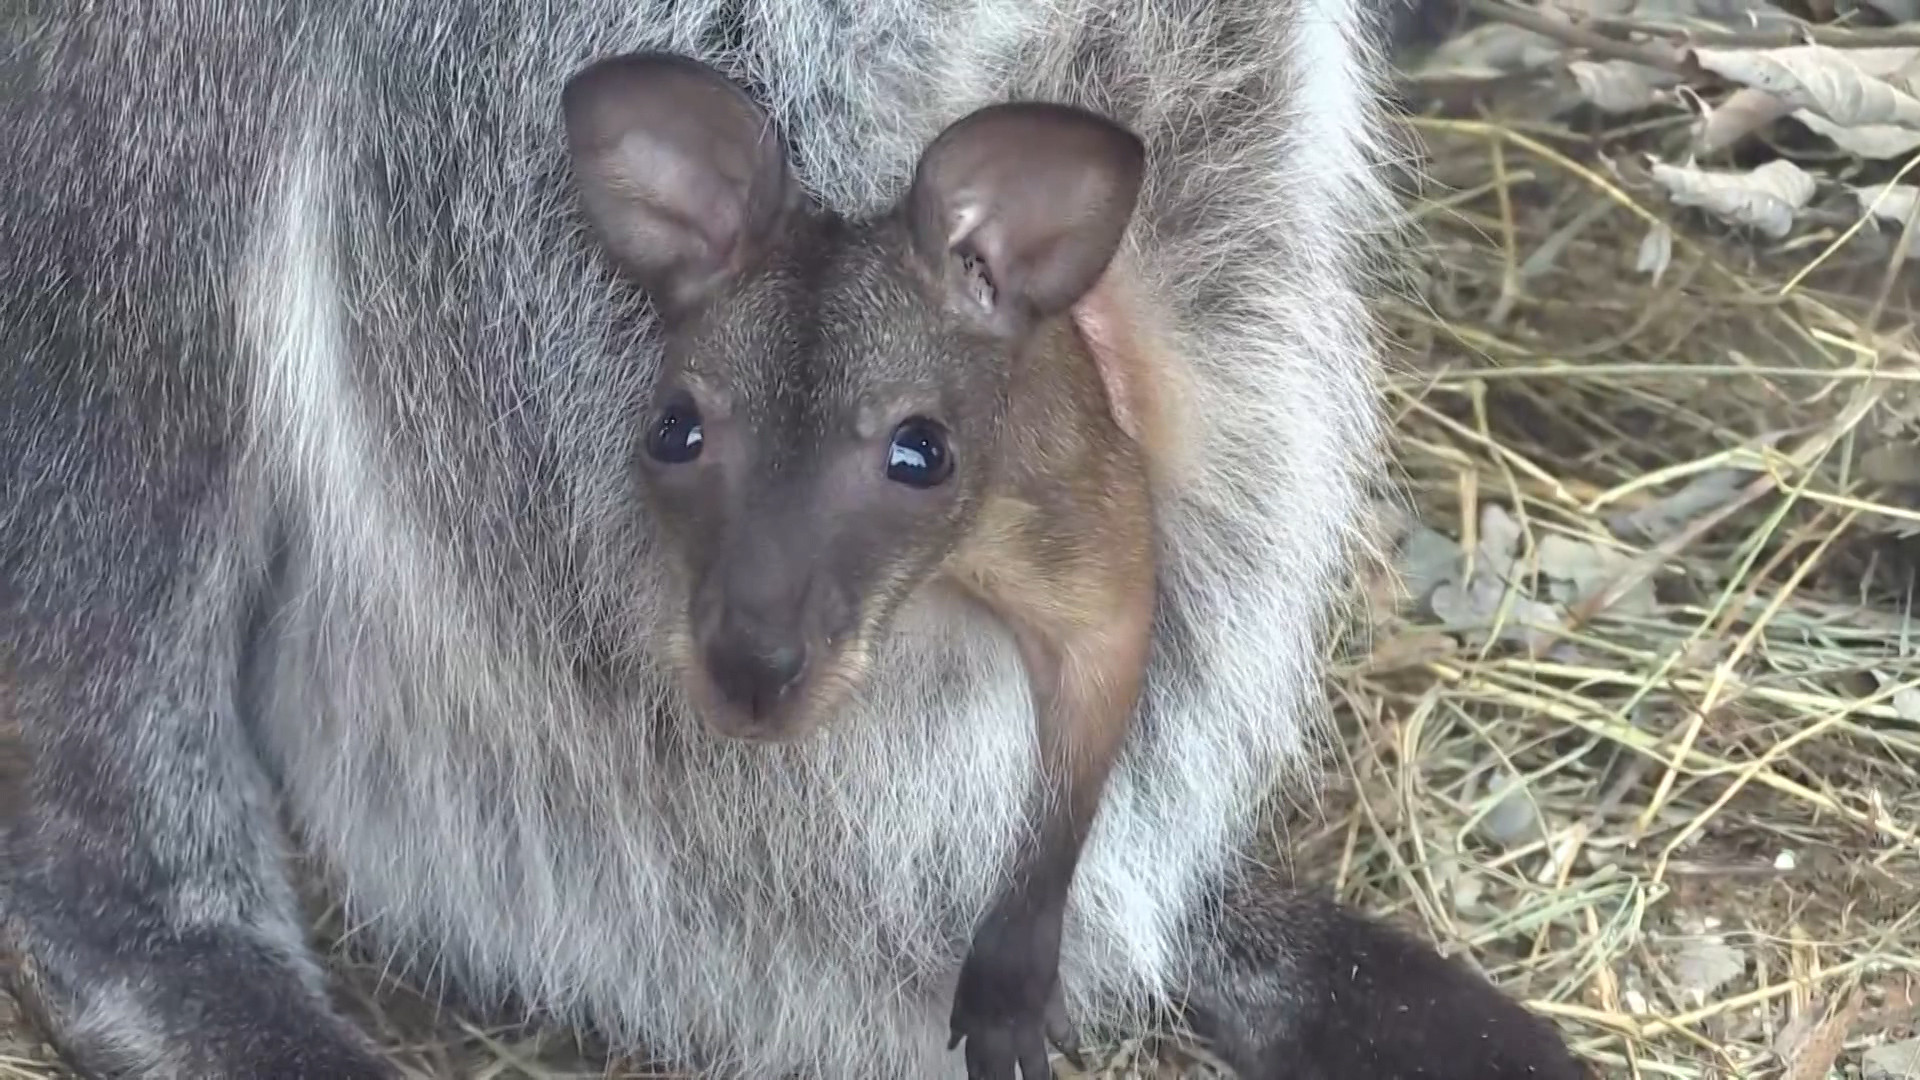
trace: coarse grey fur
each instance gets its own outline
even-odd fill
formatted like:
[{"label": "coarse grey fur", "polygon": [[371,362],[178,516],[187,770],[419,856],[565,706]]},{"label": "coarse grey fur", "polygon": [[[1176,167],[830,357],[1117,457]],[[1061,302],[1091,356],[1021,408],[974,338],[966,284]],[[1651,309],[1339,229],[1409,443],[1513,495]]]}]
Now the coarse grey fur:
[{"label": "coarse grey fur", "polygon": [[[1368,0],[1059,0],[470,0],[36,2],[6,25],[0,206],[0,666],[32,756],[31,808],[8,833],[0,900],[16,980],[75,1063],[100,1076],[377,1076],[370,1050],[324,1003],[287,877],[280,803],[376,947],[477,997],[508,996],[730,1076],[953,1077],[964,1070],[945,1042],[950,986],[974,921],[995,890],[1032,774],[1030,704],[1017,657],[997,623],[930,597],[904,611],[866,693],[813,740],[785,747],[721,742],[692,720],[662,655],[662,568],[631,475],[656,340],[648,307],[587,238],[567,182],[558,90],[593,57],[663,47],[712,61],[757,91],[789,133],[802,182],[830,205],[854,213],[891,202],[928,137],[978,104],[1017,96],[1068,101],[1108,112],[1144,136],[1151,155],[1138,232],[1144,271],[1178,316],[1173,338],[1192,385],[1191,474],[1160,510],[1161,614],[1139,730],[1116,773],[1077,878],[1062,967],[1079,1025],[1141,1023],[1150,1004],[1244,968],[1245,951],[1209,916],[1275,785],[1303,785],[1320,712],[1314,665],[1358,540],[1363,497],[1381,455],[1374,341],[1363,301],[1389,210],[1373,87],[1382,67]],[[1243,994],[1216,984],[1217,1015],[1253,1024],[1274,969],[1319,948],[1305,928]]]}]

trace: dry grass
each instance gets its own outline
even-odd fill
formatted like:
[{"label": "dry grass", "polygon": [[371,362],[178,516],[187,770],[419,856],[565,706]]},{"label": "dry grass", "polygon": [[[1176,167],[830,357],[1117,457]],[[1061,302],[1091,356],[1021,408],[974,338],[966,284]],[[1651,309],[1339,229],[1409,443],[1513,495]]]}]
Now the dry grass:
[{"label": "dry grass", "polygon": [[[1421,297],[1389,312],[1408,361],[1389,387],[1405,476],[1422,524],[1475,550],[1486,528],[1518,524],[1520,579],[1571,550],[1616,552],[1556,616],[1560,628],[1495,634],[1495,646],[1395,597],[1383,577],[1367,647],[1334,671],[1344,728],[1330,792],[1284,825],[1287,847],[1352,901],[1418,926],[1557,1021],[1602,1077],[1854,1077],[1862,1050],[1920,1027],[1920,671],[1906,615],[1920,517],[1914,490],[1874,485],[1862,461],[1918,459],[1911,419],[1920,409],[1911,277],[1856,253],[1844,227],[1771,249],[1670,211],[1594,159],[1595,139],[1535,124],[1417,119],[1439,185],[1416,210],[1432,240]],[[349,997],[415,1076],[523,1077],[672,1075],[605,1061],[567,1036],[475,1024],[396,990],[369,996],[379,972],[342,963]],[[1673,262],[1657,282],[1633,269],[1640,236],[1659,219],[1676,223]],[[0,1078],[56,1076],[31,1041],[0,1038]],[[1103,1076],[1161,1075],[1147,1046],[1108,1047]],[[1649,537],[1621,528],[1618,515],[1653,506],[1659,529]],[[1496,621],[1527,611],[1517,594],[1501,602]]]},{"label": "dry grass", "polygon": [[[1920,669],[1908,619],[1916,494],[1866,480],[1916,456],[1913,282],[1849,251],[1840,229],[1772,251],[1646,201],[1588,152],[1598,139],[1493,121],[1415,120],[1445,188],[1419,208],[1434,242],[1423,302],[1394,312],[1414,361],[1393,386],[1402,461],[1423,525],[1475,548],[1485,528],[1512,521],[1520,540],[1512,579],[1542,594],[1532,570],[1567,577],[1570,552],[1615,552],[1536,632],[1448,633],[1437,616],[1405,603],[1378,618],[1370,652],[1339,671],[1347,784],[1333,795],[1340,812],[1291,837],[1362,906],[1403,914],[1557,1020],[1602,1076],[1822,1078],[1857,1065],[1863,1048],[1914,1032],[1920,1018]],[[1676,225],[1673,262],[1657,283],[1634,269],[1639,239],[1660,219]],[[1494,623],[1523,609],[1524,591],[1494,592]],[[1620,521],[1636,510],[1661,526],[1651,537]]]}]

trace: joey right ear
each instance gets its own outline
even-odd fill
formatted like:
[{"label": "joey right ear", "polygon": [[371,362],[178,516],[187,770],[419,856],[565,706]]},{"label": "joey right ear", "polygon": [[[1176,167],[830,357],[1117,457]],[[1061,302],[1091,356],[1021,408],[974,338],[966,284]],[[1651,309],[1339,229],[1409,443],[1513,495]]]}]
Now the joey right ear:
[{"label": "joey right ear", "polygon": [[1036,321],[1065,311],[1095,285],[1121,244],[1139,198],[1145,167],[1145,146],[1136,133],[1084,108],[1029,100],[985,106],[948,126],[924,149],[904,202],[914,246],[947,292],[952,309],[987,332],[1005,336],[1023,334]]},{"label": "joey right ear", "polygon": [[774,120],[740,88],[710,66],[677,53],[629,53],[594,62],[569,79],[561,96],[570,155],[587,219],[611,253],[664,311],[673,312],[694,304],[754,256],[783,220],[798,194]]}]

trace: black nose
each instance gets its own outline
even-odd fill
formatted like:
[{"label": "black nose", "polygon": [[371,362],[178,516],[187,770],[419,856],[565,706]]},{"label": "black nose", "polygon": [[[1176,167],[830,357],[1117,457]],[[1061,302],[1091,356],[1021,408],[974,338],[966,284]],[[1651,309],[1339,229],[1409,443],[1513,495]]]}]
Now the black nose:
[{"label": "black nose", "polygon": [[742,635],[727,635],[708,648],[708,666],[717,688],[734,704],[756,715],[764,713],[798,682],[805,668],[806,654],[804,646],[798,642],[760,640]]}]

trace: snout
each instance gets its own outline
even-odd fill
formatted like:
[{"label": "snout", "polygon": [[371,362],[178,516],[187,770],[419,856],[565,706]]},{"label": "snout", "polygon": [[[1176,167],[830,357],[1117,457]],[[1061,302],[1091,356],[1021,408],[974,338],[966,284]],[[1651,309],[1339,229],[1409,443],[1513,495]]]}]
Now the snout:
[{"label": "snout", "polygon": [[731,610],[695,630],[688,671],[697,706],[709,727],[720,736],[757,742],[782,742],[797,739],[812,731],[853,680],[848,668],[859,651],[838,626],[821,626],[817,611],[802,609],[791,618],[775,620],[749,618]]},{"label": "snout", "polygon": [[804,641],[793,635],[744,633],[736,631],[716,637],[705,649],[705,664],[719,696],[729,708],[758,723],[776,716],[798,689],[806,673],[809,651]]},{"label": "snout", "polygon": [[852,590],[811,557],[811,545],[779,542],[793,530],[758,531],[722,545],[693,590],[681,665],[696,707],[711,731],[724,737],[756,742],[789,742],[805,736],[819,724],[848,688],[865,652],[854,632],[858,620]]}]

